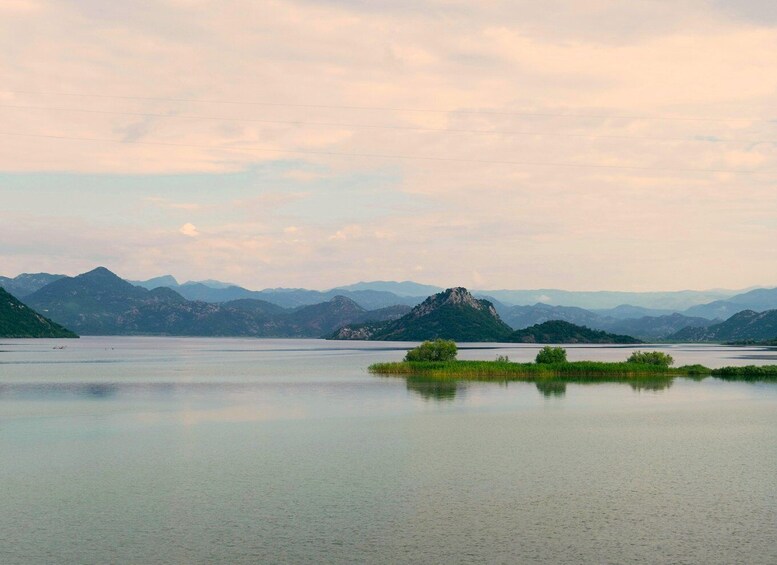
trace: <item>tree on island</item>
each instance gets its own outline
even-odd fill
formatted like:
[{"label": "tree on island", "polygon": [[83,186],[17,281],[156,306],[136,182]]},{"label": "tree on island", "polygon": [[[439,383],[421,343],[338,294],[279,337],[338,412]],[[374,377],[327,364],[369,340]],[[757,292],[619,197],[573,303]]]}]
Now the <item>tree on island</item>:
[{"label": "tree on island", "polygon": [[668,367],[674,363],[674,359],[671,355],[658,351],[645,352],[641,351],[634,351],[627,360],[627,362],[653,365]]},{"label": "tree on island", "polygon": [[457,347],[454,341],[438,339],[434,341],[425,341],[420,345],[415,348],[408,351],[404,360],[409,362],[420,361],[450,361],[455,360],[457,353]]},{"label": "tree on island", "polygon": [[544,346],[538,353],[536,357],[535,362],[539,364],[567,363],[566,350],[560,347]]}]

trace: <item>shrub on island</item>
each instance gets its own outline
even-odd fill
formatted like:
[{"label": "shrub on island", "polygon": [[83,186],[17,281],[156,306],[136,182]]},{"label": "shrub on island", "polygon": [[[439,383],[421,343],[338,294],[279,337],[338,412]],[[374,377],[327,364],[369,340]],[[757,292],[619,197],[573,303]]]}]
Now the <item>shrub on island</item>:
[{"label": "shrub on island", "polygon": [[438,339],[434,341],[425,341],[420,345],[415,348],[408,351],[404,360],[410,362],[432,361],[443,362],[455,360],[457,355],[457,347],[454,341]]},{"label": "shrub on island", "polygon": [[539,364],[567,363],[566,350],[560,347],[544,346],[538,353],[534,361]]},{"label": "shrub on island", "polygon": [[675,362],[671,355],[658,351],[645,352],[641,351],[634,351],[626,361],[630,363],[636,363],[669,367]]}]

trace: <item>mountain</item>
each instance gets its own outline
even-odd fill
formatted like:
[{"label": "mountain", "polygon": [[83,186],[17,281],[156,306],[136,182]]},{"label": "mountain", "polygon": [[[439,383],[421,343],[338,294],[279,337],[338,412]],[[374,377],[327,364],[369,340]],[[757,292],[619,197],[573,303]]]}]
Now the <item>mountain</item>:
[{"label": "mountain", "polygon": [[346,339],[392,341],[419,341],[438,338],[451,339],[458,341],[502,341],[513,331],[500,319],[491,302],[476,299],[465,288],[457,287],[431,296],[400,318],[389,322],[347,326],[341,328],[330,337],[334,339]]},{"label": "mountain", "polygon": [[77,338],[78,336],[74,333],[34,311],[0,287],[0,337],[5,338]]},{"label": "mountain", "polygon": [[177,280],[171,275],[163,275],[143,281],[136,281],[128,280],[131,284],[145,288],[149,290],[160,287],[176,288],[180,286]]},{"label": "mountain", "polygon": [[689,327],[669,336],[669,340],[685,342],[710,342],[756,340],[768,340],[777,339],[777,309],[760,312],[746,310],[738,313],[721,323],[711,325],[705,328],[697,327]]},{"label": "mountain", "polygon": [[166,287],[158,287],[151,290],[130,284],[105,268],[101,267],[82,275],[60,279],[41,289],[27,298],[28,302],[57,321],[88,335],[138,335],[244,336],[265,337],[321,337],[346,324],[383,321],[398,318],[410,309],[406,306],[394,306],[384,309],[368,311],[348,298],[337,296],[324,303],[290,310],[265,301],[250,299],[242,299],[220,304],[188,300],[176,291]]},{"label": "mountain", "polygon": [[59,279],[66,275],[51,274],[47,273],[24,273],[12,278],[4,277],[0,276],[0,287],[4,288],[7,292],[18,298],[22,298]]},{"label": "mountain", "polygon": [[632,335],[644,340],[662,340],[686,327],[704,327],[714,324],[715,321],[699,317],[691,317],[677,313],[659,316],[644,316],[639,318],[620,320],[608,319],[595,328],[622,334]]},{"label": "mountain", "polygon": [[382,322],[395,319],[406,313],[410,307],[402,306],[370,311],[366,310],[354,301],[344,296],[335,296],[329,301],[299,308],[275,319],[278,324],[277,333],[291,337],[319,337],[330,334],[339,328],[351,324],[357,324],[369,322]]},{"label": "mountain", "polygon": [[129,283],[102,266],[91,271],[74,277],[62,278],[44,287],[26,298],[28,304],[49,316],[55,321],[86,335],[121,335],[144,334],[177,335],[249,335],[257,329],[253,318],[247,315],[231,315],[216,305],[188,301],[171,289],[164,287],[149,290]]},{"label": "mountain", "polygon": [[242,287],[234,286],[223,288],[212,288],[200,283],[188,283],[175,289],[188,299],[208,302],[219,303],[248,298],[262,300],[287,308],[293,308],[317,304],[328,301],[337,296],[344,296],[351,299],[364,308],[370,310],[401,304],[413,306],[419,303],[422,299],[415,297],[403,297],[387,292],[368,290],[346,291],[331,290],[326,292],[303,289],[267,289],[260,291],[252,291]]},{"label": "mountain", "polygon": [[221,306],[225,308],[246,312],[267,318],[277,317],[286,314],[288,310],[275,304],[265,301],[256,299],[244,298],[222,303]]},{"label": "mountain", "polygon": [[505,341],[524,343],[540,343],[563,344],[580,343],[603,344],[632,344],[643,343],[639,340],[628,335],[616,335],[563,321],[557,320],[546,322],[513,332]]},{"label": "mountain", "polygon": [[[499,312],[503,320],[516,330],[525,328],[548,321],[558,320],[593,329],[618,334],[622,334],[648,340],[661,340],[683,328],[690,326],[707,326],[715,322],[699,317],[691,317],[676,313],[658,316],[645,316],[623,319],[613,316],[607,316],[581,308],[537,304],[533,306],[513,306]],[[621,316],[630,311],[636,313],[649,310],[638,307],[626,306],[615,308]],[[611,309],[603,311],[612,313]]]},{"label": "mountain", "polygon": [[538,303],[532,306],[513,306],[504,311],[500,311],[500,315],[504,321],[514,329],[521,329],[544,322],[554,320],[560,320],[579,325],[593,326],[601,322],[601,317],[591,311],[576,307],[558,306],[552,306],[545,304]]},{"label": "mountain", "polygon": [[739,312],[746,310],[751,310],[759,312],[770,310],[777,309],[777,288],[769,289],[756,289],[743,293],[732,296],[724,300],[718,300],[707,304],[699,305],[687,309],[684,313],[690,316],[697,316],[712,319],[717,318],[722,319],[726,319]]},{"label": "mountain", "polygon": [[399,282],[393,281],[374,281],[370,282],[361,282],[349,285],[337,287],[331,290],[338,291],[362,291],[367,290],[383,292],[389,292],[397,296],[410,297],[420,297],[424,298],[432,294],[438,293],[444,290],[443,288],[431,285],[420,284],[410,281],[403,281]]},{"label": "mountain", "polygon": [[623,319],[621,320],[640,318],[648,316],[653,317],[657,317],[672,314],[673,310],[649,308],[627,304],[622,304],[613,308],[603,309],[596,309],[592,311],[597,315],[608,318]]},{"label": "mountain", "polygon": [[611,309],[625,304],[652,309],[675,311],[682,311],[699,304],[703,304],[716,300],[724,300],[742,291],[728,290],[649,292],[583,291],[569,291],[554,289],[537,289],[535,290],[480,290],[474,291],[477,295],[486,294],[507,304],[516,305],[530,305],[538,303],[553,305],[573,306],[588,309]]},{"label": "mountain", "polygon": [[212,288],[217,289],[230,288],[228,287],[238,286],[233,283],[225,282],[220,281],[212,279],[204,279],[206,280],[194,281],[188,281],[181,286],[196,284],[200,284]]}]

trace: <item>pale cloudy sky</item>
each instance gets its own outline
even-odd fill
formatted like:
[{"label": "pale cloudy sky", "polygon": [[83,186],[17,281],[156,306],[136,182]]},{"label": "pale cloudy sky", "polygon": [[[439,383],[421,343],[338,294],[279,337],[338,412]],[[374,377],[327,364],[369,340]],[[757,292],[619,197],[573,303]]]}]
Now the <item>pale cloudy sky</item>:
[{"label": "pale cloudy sky", "polygon": [[205,1],[3,0],[0,9],[0,275],[40,271],[74,274],[102,264],[131,279],[171,273],[181,279],[224,278],[252,288],[287,286],[325,288],[361,280],[389,279],[486,288],[539,288],[649,290],[777,285],[777,4],[771,0],[367,0]]}]

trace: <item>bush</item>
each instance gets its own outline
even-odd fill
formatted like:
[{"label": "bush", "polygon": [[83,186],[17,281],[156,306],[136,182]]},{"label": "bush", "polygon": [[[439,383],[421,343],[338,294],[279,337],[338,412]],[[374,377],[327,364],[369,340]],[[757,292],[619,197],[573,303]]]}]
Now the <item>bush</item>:
[{"label": "bush", "polygon": [[495,361],[498,363],[508,363],[509,361],[509,357],[505,355],[498,355]]},{"label": "bush", "polygon": [[671,355],[658,351],[643,352],[641,351],[634,351],[627,360],[627,362],[653,365],[668,367],[674,363],[674,359]]},{"label": "bush", "polygon": [[405,361],[451,361],[455,359],[457,355],[457,347],[454,341],[438,339],[434,341],[426,341],[417,347],[408,351],[405,357]]},{"label": "bush", "polygon": [[544,346],[538,353],[535,360],[539,364],[567,363],[566,350],[560,347]]}]

